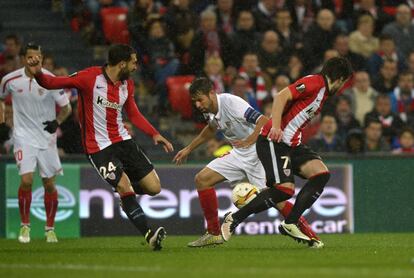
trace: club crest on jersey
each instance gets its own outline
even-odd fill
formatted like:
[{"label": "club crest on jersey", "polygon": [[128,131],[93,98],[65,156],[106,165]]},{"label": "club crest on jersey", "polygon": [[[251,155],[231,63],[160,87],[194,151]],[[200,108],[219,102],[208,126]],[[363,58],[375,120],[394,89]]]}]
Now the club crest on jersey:
[{"label": "club crest on jersey", "polygon": [[39,96],[41,96],[45,93],[45,89],[41,88],[39,88],[38,91]]},{"label": "club crest on jersey", "polygon": [[296,89],[299,93],[303,93],[304,92],[306,88],[305,84],[301,83],[302,84],[298,84],[296,87]]},{"label": "club crest on jersey", "polygon": [[116,103],[108,101],[108,100],[100,96],[98,96],[96,102],[97,104],[106,108],[110,108],[115,109],[121,111],[122,107],[122,106]]},{"label": "club crest on jersey", "polygon": [[291,170],[289,169],[283,169],[283,171],[286,176],[290,176],[291,172]]}]

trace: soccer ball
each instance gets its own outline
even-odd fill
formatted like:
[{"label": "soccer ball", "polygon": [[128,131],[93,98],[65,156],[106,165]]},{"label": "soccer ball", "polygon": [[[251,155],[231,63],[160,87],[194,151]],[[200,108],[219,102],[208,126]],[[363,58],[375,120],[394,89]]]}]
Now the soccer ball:
[{"label": "soccer ball", "polygon": [[235,206],[240,209],[241,208],[247,204],[256,197],[259,192],[259,188],[249,183],[245,182],[237,184],[233,189],[232,194],[232,201]]}]

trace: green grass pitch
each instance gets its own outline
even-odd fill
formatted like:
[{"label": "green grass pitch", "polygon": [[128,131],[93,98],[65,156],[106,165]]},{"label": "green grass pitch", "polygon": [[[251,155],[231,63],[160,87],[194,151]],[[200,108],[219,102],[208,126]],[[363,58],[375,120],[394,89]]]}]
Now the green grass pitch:
[{"label": "green grass pitch", "polygon": [[42,240],[35,240],[28,244],[20,244],[15,240],[0,240],[0,277],[109,277],[113,278],[134,277],[273,277],[316,277],[320,278],[327,277],[333,278],[348,277],[387,277],[414,277],[414,233],[410,234],[366,234],[344,235],[323,235],[326,248],[319,250],[309,249],[305,245],[297,243],[285,236],[236,236],[228,243],[222,246],[197,249],[186,248],[186,243],[196,238],[195,236],[171,236],[166,239],[163,250],[159,252],[151,252],[147,246],[143,246],[141,238],[136,237],[86,238],[69,240],[62,239],[58,244],[47,244]]}]

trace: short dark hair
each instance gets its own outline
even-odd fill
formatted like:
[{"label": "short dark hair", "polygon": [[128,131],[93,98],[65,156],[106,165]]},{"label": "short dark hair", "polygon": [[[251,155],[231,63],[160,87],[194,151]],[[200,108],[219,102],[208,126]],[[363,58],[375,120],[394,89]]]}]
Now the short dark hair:
[{"label": "short dark hair", "polygon": [[255,52],[250,50],[246,52],[245,52],[242,57],[243,57],[244,60],[244,57],[249,56],[253,56],[253,55],[257,57],[258,57],[258,56],[257,52]]},{"label": "short dark hair", "polygon": [[108,63],[111,67],[112,66],[116,65],[122,61],[123,61],[127,62],[131,60],[131,55],[137,52],[130,46],[125,44],[116,44],[111,46],[110,47],[108,53]]},{"label": "short dark hair", "polygon": [[400,137],[405,133],[407,133],[412,134],[410,135],[414,137],[414,130],[412,128],[408,127],[404,127],[399,133],[399,137]]},{"label": "short dark hair", "polygon": [[395,42],[392,36],[388,34],[382,34],[379,36],[379,40],[380,42],[387,41],[391,41]]},{"label": "short dark hair", "polygon": [[19,45],[21,42],[19,37],[15,34],[10,34],[5,37],[5,41],[9,40],[13,40],[15,43]]},{"label": "short dark hair", "polygon": [[398,76],[399,81],[401,78],[402,77],[409,76],[414,77],[413,73],[408,70],[403,70],[405,71],[402,71]]},{"label": "short dark hair", "polygon": [[320,121],[321,123],[325,117],[330,117],[334,119],[336,123],[338,122],[335,114],[333,113],[328,112],[323,114],[322,115]]},{"label": "short dark hair", "polygon": [[208,78],[204,77],[199,77],[192,81],[192,82],[189,89],[191,98],[192,97],[194,97],[200,94],[208,95],[210,91],[214,90],[214,85],[212,81]]},{"label": "short dark hair", "polygon": [[42,51],[41,50],[41,46],[37,44],[34,42],[30,42],[28,43],[21,49],[20,53],[23,57],[24,56],[27,54],[28,50]]},{"label": "short dark hair", "polygon": [[242,80],[243,80],[247,82],[246,78],[240,75],[236,75],[236,76],[232,78],[231,84],[232,86],[237,82],[235,81]]},{"label": "short dark hair", "polygon": [[345,80],[352,76],[353,72],[353,71],[352,67],[350,63],[346,58],[342,57],[334,57],[325,62],[322,69],[320,73],[328,78],[333,82],[341,79]]},{"label": "short dark hair", "polygon": [[390,96],[384,93],[379,93],[381,94],[378,94],[375,100],[376,102],[381,99],[383,99],[391,102],[391,100]]},{"label": "short dark hair", "polygon": [[380,124],[382,128],[382,124],[381,122],[378,118],[374,117],[367,117],[367,118],[365,122],[365,128],[368,128],[370,125],[374,123],[375,124]]}]

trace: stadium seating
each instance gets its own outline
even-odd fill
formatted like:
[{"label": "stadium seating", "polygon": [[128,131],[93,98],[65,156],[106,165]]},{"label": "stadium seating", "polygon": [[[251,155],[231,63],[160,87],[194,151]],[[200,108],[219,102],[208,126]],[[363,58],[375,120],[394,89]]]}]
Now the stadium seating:
[{"label": "stadium seating", "polygon": [[100,12],[102,20],[102,27],[106,41],[109,43],[118,43],[129,44],[130,38],[127,23],[127,18],[128,8],[120,7],[113,7],[109,8],[103,8]]},{"label": "stadium seating", "polygon": [[184,76],[177,76],[169,77],[166,82],[168,91],[168,97],[172,110],[181,114],[182,118],[187,119],[191,119],[192,113],[191,100],[189,94],[189,88],[190,84],[195,77],[192,75],[188,75]]}]

